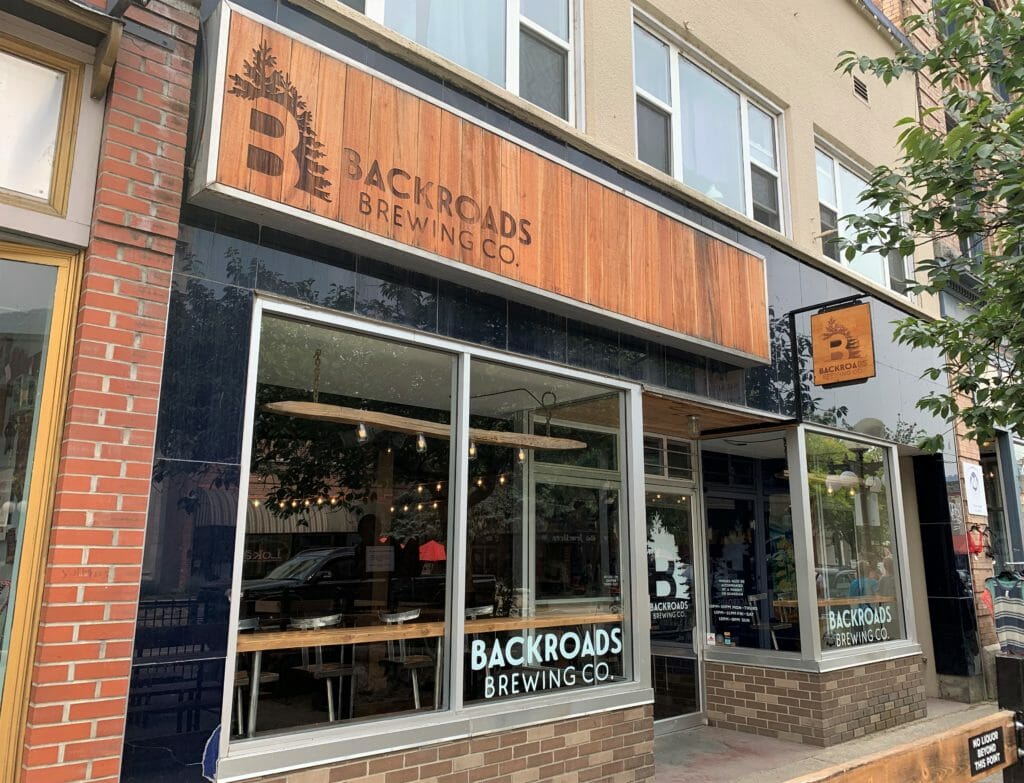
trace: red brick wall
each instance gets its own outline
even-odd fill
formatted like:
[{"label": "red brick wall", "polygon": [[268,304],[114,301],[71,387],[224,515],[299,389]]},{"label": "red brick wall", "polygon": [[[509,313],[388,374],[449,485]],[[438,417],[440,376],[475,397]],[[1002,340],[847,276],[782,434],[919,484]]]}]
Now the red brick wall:
[{"label": "red brick wall", "polygon": [[710,725],[813,745],[829,746],[924,717],[927,712],[922,659],[916,655],[824,673],[809,673],[735,664],[708,662],[705,667],[708,719]]},{"label": "red brick wall", "polygon": [[539,783],[556,780],[560,783],[642,783],[654,777],[653,743],[653,707],[648,705],[476,737],[462,741],[441,743],[409,751],[389,753],[312,770],[261,778],[258,783],[307,783],[312,780],[334,783]]},{"label": "red brick wall", "polygon": [[66,422],[63,434],[22,761],[22,783],[118,780],[151,472],[171,270],[182,187],[185,138],[197,20],[184,4],[169,5],[153,0],[146,10],[132,8],[126,16],[163,34],[173,47],[172,51],[125,34],[106,106],[91,242],[86,257],[74,342]]}]

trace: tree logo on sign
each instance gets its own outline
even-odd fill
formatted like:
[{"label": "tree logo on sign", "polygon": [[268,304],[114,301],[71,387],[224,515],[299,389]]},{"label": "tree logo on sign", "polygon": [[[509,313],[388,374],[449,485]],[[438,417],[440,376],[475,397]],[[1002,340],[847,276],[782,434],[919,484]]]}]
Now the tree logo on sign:
[{"label": "tree logo on sign", "polygon": [[[294,187],[325,201],[330,201],[329,189],[332,183],[324,176],[329,169],[320,162],[325,156],[322,143],[318,141],[313,126],[313,115],[287,74],[277,68],[277,59],[266,40],[252,50],[252,59],[244,62],[243,75],[233,74],[229,77],[232,83],[228,93],[250,101],[265,99],[282,107],[296,124],[299,142],[291,152],[298,166],[298,176]],[[247,151],[246,164],[249,169],[271,176],[283,176],[285,162],[276,152],[250,143]],[[250,111],[249,127],[252,132],[273,139],[285,137],[286,126],[278,117],[253,107]]]}]

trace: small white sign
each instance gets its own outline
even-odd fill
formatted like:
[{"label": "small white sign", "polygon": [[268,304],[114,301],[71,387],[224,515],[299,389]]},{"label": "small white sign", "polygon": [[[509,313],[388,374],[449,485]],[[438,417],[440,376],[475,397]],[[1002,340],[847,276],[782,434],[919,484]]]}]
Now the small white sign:
[{"label": "small white sign", "polygon": [[716,635],[710,632],[706,634],[706,645],[710,647],[716,645]]},{"label": "small white sign", "polygon": [[968,514],[983,516],[987,515],[987,504],[985,492],[983,471],[980,465],[962,461],[962,465]]}]

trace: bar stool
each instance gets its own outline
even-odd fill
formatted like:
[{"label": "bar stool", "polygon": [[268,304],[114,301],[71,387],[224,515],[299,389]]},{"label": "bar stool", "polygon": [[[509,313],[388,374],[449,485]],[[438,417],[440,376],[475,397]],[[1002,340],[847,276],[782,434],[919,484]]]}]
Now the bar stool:
[{"label": "bar stool", "polygon": [[[244,690],[250,686],[250,673],[237,667],[234,676],[234,685],[236,704],[236,717],[239,735],[245,734],[244,707]],[[258,689],[264,685],[276,682],[280,679],[280,674],[273,672],[260,672]]]},{"label": "bar stool", "polygon": [[[408,653],[405,638],[386,640],[386,657],[380,661],[382,665],[390,665],[402,671],[409,671],[411,675],[415,709],[419,710],[421,706],[418,678],[419,669],[435,667],[435,662],[431,656],[426,654],[412,655]],[[400,625],[406,622],[419,618],[421,610],[417,608],[411,610],[391,613],[381,612],[378,617],[387,625]]]},{"label": "bar stool", "polygon": [[[338,680],[338,699],[341,700],[341,678],[346,677],[352,678],[354,674],[354,666],[341,662],[324,662],[322,645],[311,648],[302,648],[302,664],[292,668],[311,675],[315,681],[324,681],[327,699],[329,722],[334,722],[336,718],[333,681]],[[335,627],[341,624],[343,617],[342,613],[317,617],[296,618],[291,621],[289,627],[294,630],[311,630]],[[352,713],[354,688],[350,678],[349,717]],[[314,658],[310,661],[309,650],[314,649]]]}]

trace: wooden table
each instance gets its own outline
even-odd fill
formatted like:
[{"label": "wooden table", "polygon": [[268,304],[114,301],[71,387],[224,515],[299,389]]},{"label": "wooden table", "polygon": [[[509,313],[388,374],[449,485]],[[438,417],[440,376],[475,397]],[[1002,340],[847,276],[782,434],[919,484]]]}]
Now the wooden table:
[{"label": "wooden table", "polygon": [[[248,726],[247,736],[253,737],[255,733],[262,659],[262,653],[266,651],[325,646],[344,646],[413,639],[438,639],[435,673],[435,706],[437,701],[442,661],[441,646],[446,627],[444,621],[428,621],[398,624],[266,632],[242,632],[237,636],[237,653],[253,653]],[[466,635],[580,625],[596,625],[622,622],[622,613],[561,613],[553,612],[529,617],[490,617],[465,621]]]}]

